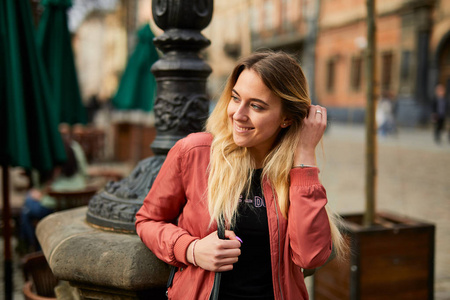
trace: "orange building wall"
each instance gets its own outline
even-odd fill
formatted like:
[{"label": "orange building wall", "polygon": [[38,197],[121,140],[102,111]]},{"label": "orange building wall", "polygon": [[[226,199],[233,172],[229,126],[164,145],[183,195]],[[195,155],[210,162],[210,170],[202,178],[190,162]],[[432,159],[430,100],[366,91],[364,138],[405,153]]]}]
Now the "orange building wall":
[{"label": "orange building wall", "polygon": [[[362,68],[362,82],[359,90],[353,90],[350,84],[352,58],[358,56],[364,56],[364,51],[360,43],[366,39],[366,26],[365,21],[360,21],[346,26],[326,30],[322,30],[317,42],[316,53],[316,72],[315,76],[316,84],[316,94],[319,103],[326,106],[341,107],[365,107],[365,82],[364,77],[365,69],[364,62]],[[397,14],[378,18],[377,27],[377,53],[378,65],[380,65],[380,56],[383,51],[392,51],[394,55],[394,61],[393,72],[397,71],[401,51],[398,46],[401,40],[401,19]],[[326,88],[327,75],[327,63],[332,58],[336,58],[335,81],[335,88],[332,92],[328,92]],[[395,81],[398,77],[396,73],[392,73],[392,77],[394,81],[392,82],[394,90],[399,83]],[[380,73],[380,66],[378,69],[378,76]]]}]

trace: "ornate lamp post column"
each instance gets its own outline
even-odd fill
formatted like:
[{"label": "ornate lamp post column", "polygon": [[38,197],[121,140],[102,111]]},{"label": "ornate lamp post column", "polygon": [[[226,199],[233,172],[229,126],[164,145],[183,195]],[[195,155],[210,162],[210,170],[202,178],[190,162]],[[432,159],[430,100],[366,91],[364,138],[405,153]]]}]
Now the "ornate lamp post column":
[{"label": "ornate lamp post column", "polygon": [[199,51],[209,45],[210,41],[199,32],[208,25],[212,16],[213,0],[186,0],[180,1],[167,0],[163,1],[153,1],[152,6],[154,20],[159,27],[166,31],[154,40],[155,44],[165,55],[153,65],[152,70],[157,81],[157,95],[154,107],[156,122],[157,135],[151,147],[156,155],[141,161],[128,177],[119,182],[112,182],[107,185],[104,192],[94,197],[90,202],[87,217],[87,221],[98,226],[126,232],[134,232],[134,216],[142,204],[144,198],[150,189],[167,153],[178,140],[193,132],[201,131],[208,114],[209,102],[206,93],[206,80],[211,72],[211,68],[199,55]]},{"label": "ornate lamp post column", "polygon": [[200,131],[208,114],[209,100],[206,94],[206,80],[212,70],[200,57],[199,52],[211,43],[199,32],[209,24],[212,17],[213,0],[153,0],[152,7],[155,23],[166,32],[154,40],[155,44],[165,55],[151,67],[157,81],[157,98],[154,108],[156,120],[157,137],[151,146],[155,156],[142,160],[128,177],[118,182],[109,182],[103,192],[93,197],[90,201],[89,206],[52,214],[39,223],[36,232],[47,260],[54,274],[78,289],[83,299],[164,299],[165,284],[169,273],[168,266],[155,257],[135,233],[134,221],[136,212],[140,208],[158,173],[168,151],[179,139],[193,132]]},{"label": "ornate lamp post column", "polygon": [[167,1],[153,1],[153,14],[156,24],[166,32],[155,39],[154,43],[165,55],[153,65],[152,69],[158,84],[158,92],[154,108],[156,120],[157,136],[151,148],[156,154],[166,154],[176,141],[190,133],[200,131],[208,114],[209,100],[206,94],[206,79],[212,71],[208,64],[199,57],[199,51],[209,45],[210,41],[199,32],[208,25],[212,16],[213,0],[197,0],[181,1],[169,0]]}]

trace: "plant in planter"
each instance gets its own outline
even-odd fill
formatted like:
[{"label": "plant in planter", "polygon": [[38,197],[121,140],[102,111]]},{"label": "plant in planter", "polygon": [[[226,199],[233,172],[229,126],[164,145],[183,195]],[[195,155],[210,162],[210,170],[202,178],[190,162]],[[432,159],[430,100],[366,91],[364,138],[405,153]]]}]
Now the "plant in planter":
[{"label": "plant in planter", "polygon": [[343,226],[342,230],[350,247],[349,258],[343,262],[333,260],[314,274],[314,300],[329,299],[433,299],[435,226],[420,221],[375,211],[376,169],[376,154],[375,89],[375,59],[376,55],[375,26],[375,0],[367,0],[367,30],[366,68],[367,90],[366,125],[366,209],[364,214],[359,214],[343,216]]}]

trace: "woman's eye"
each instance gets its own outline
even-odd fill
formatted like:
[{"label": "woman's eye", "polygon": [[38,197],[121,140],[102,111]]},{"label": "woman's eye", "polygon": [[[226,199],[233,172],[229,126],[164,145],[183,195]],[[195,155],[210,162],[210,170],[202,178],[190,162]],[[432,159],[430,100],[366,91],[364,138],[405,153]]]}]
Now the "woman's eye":
[{"label": "woman's eye", "polygon": [[239,100],[239,98],[235,96],[231,96],[231,99],[236,102],[240,101]]},{"label": "woman's eye", "polygon": [[259,105],[255,104],[253,104],[250,106],[256,110],[263,110],[263,107]]}]

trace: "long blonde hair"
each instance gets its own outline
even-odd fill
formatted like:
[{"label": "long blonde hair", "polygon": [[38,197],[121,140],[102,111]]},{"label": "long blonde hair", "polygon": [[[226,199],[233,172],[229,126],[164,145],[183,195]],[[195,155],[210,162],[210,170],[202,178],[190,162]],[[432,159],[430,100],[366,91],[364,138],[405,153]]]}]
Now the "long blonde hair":
[{"label": "long blonde hair", "polygon": [[[247,148],[238,146],[234,143],[231,125],[228,118],[227,107],[231,97],[231,92],[238,79],[243,70],[251,70],[256,72],[264,83],[273,93],[281,98],[283,113],[291,120],[291,125],[286,128],[282,128],[272,148],[263,162],[263,171],[262,176],[268,179],[276,196],[282,215],[287,218],[289,206],[289,174],[294,162],[294,155],[298,140],[298,133],[311,104],[307,87],[307,81],[301,68],[294,58],[282,52],[257,52],[239,61],[230,76],[223,92],[215,108],[206,123],[206,130],[213,135],[208,183],[208,189],[209,209],[212,221],[223,221],[227,224],[234,224],[236,217],[239,196],[250,188],[250,183],[255,164]],[[335,223],[336,216],[328,212],[334,247],[338,256],[342,253],[345,246],[341,235]]]}]

